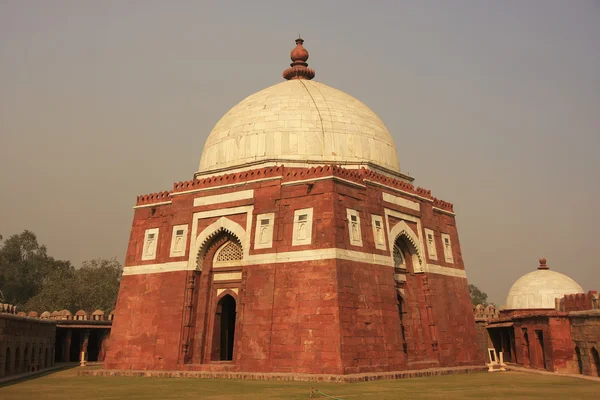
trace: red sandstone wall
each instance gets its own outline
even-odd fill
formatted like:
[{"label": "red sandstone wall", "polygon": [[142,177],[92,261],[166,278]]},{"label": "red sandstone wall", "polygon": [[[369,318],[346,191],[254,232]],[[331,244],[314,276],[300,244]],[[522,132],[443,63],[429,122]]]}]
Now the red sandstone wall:
[{"label": "red sandstone wall", "polygon": [[117,303],[105,360],[105,368],[144,370],[150,369],[173,368],[177,363],[180,352],[179,346],[181,338],[182,318],[186,272],[180,271],[141,275],[128,275],[122,277]]},{"label": "red sandstone wall", "polygon": [[54,353],[56,330],[56,322],[4,313],[0,311],[0,378],[46,368],[54,365]]},{"label": "red sandstone wall", "polygon": [[[572,345],[574,350],[575,345],[579,348],[581,356],[581,372],[586,375],[595,376],[600,376],[600,361],[594,358],[593,350],[600,354],[600,314],[595,310],[587,313],[573,313],[569,315],[571,337],[573,341]],[[578,359],[574,355],[572,365],[573,373],[579,373]]]},{"label": "red sandstone wall", "polygon": [[[553,372],[570,373],[577,373],[577,369],[576,361],[574,357],[574,347],[569,320],[565,315],[559,316],[549,316],[545,317],[532,315],[531,317],[522,317],[514,322],[514,326],[515,342],[517,354],[517,363],[539,369],[544,369],[544,356],[546,365],[545,369]],[[543,336],[543,354],[541,344],[536,331],[542,332]],[[526,329],[529,339],[529,346],[526,345],[523,329]]]},{"label": "red sandstone wall", "polygon": [[[269,371],[271,367],[271,356],[277,358],[279,354],[271,354],[271,344],[277,352],[282,350],[275,346],[282,346],[294,344],[291,340],[287,341],[280,338],[273,338],[272,327],[277,328],[281,323],[286,321],[281,321],[282,315],[273,309],[275,292],[275,265],[271,263],[266,265],[254,266],[244,269],[243,293],[240,297],[241,307],[240,323],[241,329],[236,334],[239,338],[236,359],[242,371]],[[291,280],[279,291],[285,291],[288,286],[293,286],[295,282]],[[286,315],[288,310],[284,309],[282,314]],[[285,308],[285,302],[280,305]],[[278,299],[281,303],[281,294]]]},{"label": "red sandstone wall", "polygon": [[477,339],[477,343],[480,353],[484,355],[483,358],[487,353],[487,349],[494,346],[493,345],[487,330],[486,324],[487,326],[487,320],[482,318],[476,318]]},{"label": "red sandstone wall", "polygon": [[407,358],[403,351],[398,304],[395,285],[393,278],[393,270],[385,266],[377,266],[343,260],[339,260],[337,270],[337,289],[339,293],[339,309],[341,328],[341,353],[343,364],[343,373],[356,373],[386,371],[406,369],[407,365]]},{"label": "red sandstone wall", "polygon": [[598,292],[594,291],[590,291],[584,295],[583,293],[579,294],[565,295],[561,300],[560,298],[559,307],[560,311],[566,312],[575,311],[591,310],[595,308],[600,308]]},{"label": "red sandstone wall", "polygon": [[[468,292],[466,279],[434,274],[409,274],[405,286],[407,311],[404,320],[408,354],[403,352],[395,282],[391,267],[344,260],[318,260],[308,262],[284,263],[244,266],[242,282],[231,283],[239,288],[234,369],[252,371],[331,373],[347,373],[474,364],[482,363],[483,359],[477,347],[477,335]],[[245,185],[178,195],[160,194],[160,200],[170,200],[173,204],[136,209],[125,266],[143,265],[185,260],[189,257],[190,239],[220,217],[199,220],[197,232],[191,232],[192,213],[248,205],[254,205],[250,234],[253,243],[257,213],[275,212],[273,249],[251,249],[250,254],[336,248],[389,256],[390,250],[375,249],[371,224],[371,214],[385,216],[384,207],[421,219],[422,228],[429,228],[435,231],[438,260],[422,260],[453,269],[464,269],[454,216],[433,209],[432,205],[451,212],[451,205],[432,198],[430,192],[365,171],[348,171],[333,168],[289,169],[280,167],[263,170],[263,176],[281,174],[284,179],[249,183]],[[175,369],[184,362],[180,359],[187,272],[171,272],[156,274],[123,276],[105,365],[109,368],[149,369],[154,368]],[[294,210],[314,207],[312,245],[291,246]],[[198,302],[198,321],[195,327],[192,362],[199,363],[207,360],[199,349],[207,346],[202,329],[210,329],[211,309],[203,310]],[[193,198],[254,188],[254,198],[193,208]],[[186,223],[190,225],[186,257],[169,258],[172,226]],[[160,227],[156,260],[141,261],[145,229]],[[251,177],[254,171],[219,178],[176,184],[175,191],[191,190],[199,185],[217,185]],[[362,248],[350,244],[346,208],[358,210],[361,222]],[[382,191],[420,203],[421,211],[382,201]],[[445,263],[440,233],[449,233],[452,243],[454,263]],[[284,182],[327,176],[338,174],[355,185],[329,179],[293,185],[280,185]],[[210,283],[209,268],[203,270],[199,285],[209,290],[225,287]],[[404,190],[406,194],[367,183],[362,177]],[[246,229],[246,214],[226,216]],[[424,236],[415,222],[405,221],[418,237]],[[141,198],[140,204],[147,204],[155,197]],[[433,203],[413,197],[410,192],[431,200]],[[391,217],[391,226],[400,220]],[[205,304],[214,304],[207,296]]]},{"label": "red sandstone wall", "polygon": [[[269,362],[273,371],[283,372],[341,374],[342,370],[340,355],[340,319],[338,305],[338,296],[336,284],[337,276],[335,260],[324,260],[301,263],[290,263],[276,264],[272,267],[274,280],[273,307],[272,311],[273,319]],[[262,293],[260,279],[253,280],[249,279],[247,288],[254,284],[255,291]],[[247,321],[253,321],[247,315]]]},{"label": "red sandstone wall", "polygon": [[437,329],[441,364],[445,366],[456,365],[476,365],[484,363],[485,354],[480,351],[477,340],[478,336],[466,279],[433,274],[428,274],[428,282],[431,293],[432,305],[434,315],[433,320]]},{"label": "red sandstone wall", "polygon": [[549,318],[549,328],[550,335],[549,340],[552,362],[552,368],[554,372],[565,373],[576,373],[576,366],[573,362],[574,356],[574,348],[570,330],[570,324],[568,319],[563,317],[558,318]]}]

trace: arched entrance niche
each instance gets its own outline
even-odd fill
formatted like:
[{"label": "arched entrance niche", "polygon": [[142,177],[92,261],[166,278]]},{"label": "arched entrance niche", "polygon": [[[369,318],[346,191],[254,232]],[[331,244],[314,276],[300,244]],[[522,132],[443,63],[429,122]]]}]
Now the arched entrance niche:
[{"label": "arched entrance niche", "polygon": [[596,376],[600,377],[600,356],[598,350],[594,347],[592,347],[591,350],[592,371],[592,375],[596,374]]},{"label": "arched entrance niche", "polygon": [[211,361],[233,361],[233,356],[236,316],[236,302],[234,298],[231,294],[226,294],[218,300],[214,317],[213,329]]},{"label": "arched entrance niche", "polygon": [[10,347],[7,347],[6,350],[5,356],[6,356],[5,360],[4,371],[4,376],[7,376],[11,374],[11,365],[10,358],[11,356]]},{"label": "arched entrance niche", "polygon": [[20,350],[19,346],[16,347],[15,356],[13,373],[17,374],[21,372],[20,354]]},{"label": "arched entrance niche", "polygon": [[50,367],[53,364],[51,356],[51,350],[50,346],[47,346],[46,349],[46,354],[45,365],[46,367]]},{"label": "arched entrance niche", "polygon": [[410,339],[412,336],[412,322],[410,310],[410,291],[413,289],[408,287],[407,281],[409,273],[414,273],[413,264],[413,257],[416,253],[414,248],[410,242],[403,233],[399,233],[393,243],[392,250],[394,266],[394,280],[396,285],[397,295],[397,304],[399,315],[399,327],[402,351],[410,360],[414,352],[414,348]]},{"label": "arched entrance niche", "polygon": [[29,358],[29,346],[30,345],[26,344],[24,349],[23,364],[23,370],[24,372],[28,372],[29,368],[29,363],[30,365]]},{"label": "arched entrance niche", "polygon": [[241,239],[232,232],[238,229],[230,224],[238,225],[227,219],[222,218],[210,226],[216,231],[208,233],[206,228],[198,237],[204,243],[198,248],[195,269],[189,272],[186,297],[186,317],[189,321],[184,328],[184,347],[188,349],[184,359],[184,363],[209,363],[215,361],[233,361],[233,356],[236,308],[241,278],[242,261],[244,254]]},{"label": "arched entrance niche", "polygon": [[[405,221],[400,221],[390,230],[390,237],[394,237],[394,241],[390,246],[395,266],[398,266],[399,254],[403,257],[401,264],[408,267],[410,263],[411,273],[419,273],[424,272],[424,260],[420,246],[421,244],[418,237]],[[411,260],[408,264],[406,259]]]},{"label": "arched entrance niche", "polygon": [[577,358],[578,372],[579,374],[583,374],[583,364],[582,359],[581,352],[578,346],[575,347],[576,360]]},{"label": "arched entrance niche", "polygon": [[398,308],[400,314],[399,323],[400,338],[402,342],[402,350],[407,357],[408,364],[426,362],[433,366],[438,362],[437,345],[435,327],[432,321],[433,316],[430,309],[427,286],[424,280],[423,269],[424,261],[419,250],[420,241],[405,222],[400,222],[390,231],[396,235],[391,247],[394,269],[394,280],[396,285]]}]

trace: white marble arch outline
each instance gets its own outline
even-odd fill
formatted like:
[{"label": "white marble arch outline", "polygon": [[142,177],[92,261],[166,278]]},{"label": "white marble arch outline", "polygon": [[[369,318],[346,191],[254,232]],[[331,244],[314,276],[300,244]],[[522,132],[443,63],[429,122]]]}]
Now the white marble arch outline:
[{"label": "white marble arch outline", "polygon": [[[423,243],[410,227],[404,221],[400,221],[388,231],[388,243],[390,251],[390,255],[393,261],[393,254],[394,242],[398,236],[405,236],[414,246],[416,253],[413,257],[413,269],[415,273],[421,273],[425,272],[426,262],[424,255]],[[387,209],[384,209],[388,228],[390,227],[389,216],[392,216],[410,221],[416,223],[418,231],[421,232],[422,227],[421,226],[420,219],[410,215]]]},{"label": "white marble arch outline", "polygon": [[[192,231],[192,242],[190,246],[190,250],[187,267],[188,271],[197,269],[197,261],[200,251],[205,250],[203,247],[211,237],[221,231],[229,232],[238,238],[243,250],[243,257],[247,258],[249,254],[250,240],[250,235],[246,233],[251,231],[252,217],[253,206],[242,206],[231,208],[214,210],[195,213],[193,214]],[[222,217],[207,227],[196,237],[193,236],[198,227],[198,220],[206,218],[216,217],[218,216]],[[235,222],[224,217],[228,215],[240,214],[241,213],[247,213],[247,225],[245,229]]]}]

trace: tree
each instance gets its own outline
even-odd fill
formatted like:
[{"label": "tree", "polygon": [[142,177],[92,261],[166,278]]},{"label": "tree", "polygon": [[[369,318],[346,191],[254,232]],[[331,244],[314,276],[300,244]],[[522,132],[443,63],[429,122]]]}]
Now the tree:
[{"label": "tree", "polygon": [[100,308],[106,312],[113,310],[115,305],[122,273],[122,265],[114,259],[99,259],[83,262],[82,268],[76,269],[67,261],[56,260],[48,255],[46,247],[38,243],[36,235],[27,230],[20,234],[11,236],[0,247],[0,292],[4,298],[1,302],[7,302],[25,310],[50,311],[66,309],[72,312],[82,309],[91,312]]},{"label": "tree", "polygon": [[4,301],[14,305],[21,306],[30,298],[38,293],[51,275],[57,271],[65,271],[72,268],[69,262],[57,260],[47,255],[46,247],[38,243],[36,235],[26,229],[23,233],[10,236],[0,247],[0,289],[5,297]]},{"label": "tree", "polygon": [[68,270],[56,271],[47,281],[40,292],[31,298],[25,305],[25,309],[41,312],[66,309],[75,312],[81,309],[90,313],[98,309],[108,312],[113,310],[115,305],[122,273],[122,265],[115,259],[98,259],[90,261],[84,261],[82,267],[78,269],[72,268]]},{"label": "tree", "polygon": [[97,259],[84,262],[82,267],[76,271],[75,281],[76,291],[76,309],[82,309],[90,312],[99,309],[109,312],[114,309],[117,297],[123,269],[121,264],[115,259]]},{"label": "tree", "polygon": [[74,285],[75,277],[75,268],[72,267],[67,270],[58,270],[53,272],[48,278],[39,292],[27,300],[24,306],[24,310],[32,310],[40,312],[57,310],[58,311],[65,309],[73,311],[75,306],[75,289]]},{"label": "tree", "polygon": [[481,304],[485,306],[489,304],[487,300],[488,299],[488,295],[480,290],[479,288],[472,284],[468,284],[472,304],[475,305]]}]

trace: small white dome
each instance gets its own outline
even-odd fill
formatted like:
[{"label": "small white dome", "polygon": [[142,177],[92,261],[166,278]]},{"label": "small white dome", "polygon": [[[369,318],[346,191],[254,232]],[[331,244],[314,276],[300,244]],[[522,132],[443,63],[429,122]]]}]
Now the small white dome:
[{"label": "small white dome", "polygon": [[569,277],[563,274],[547,269],[545,260],[540,260],[541,265],[539,269],[523,276],[516,281],[512,286],[508,294],[505,307],[507,310],[516,309],[555,309],[555,299],[560,298],[568,294],[585,293],[579,284]]},{"label": "small white dome", "polygon": [[268,162],[276,163],[331,164],[377,166],[393,173],[401,173],[395,144],[392,137],[381,119],[366,105],[349,95],[319,82],[304,79],[284,81],[249,96],[226,113],[216,125],[208,137],[202,153],[198,174],[203,175]]}]

